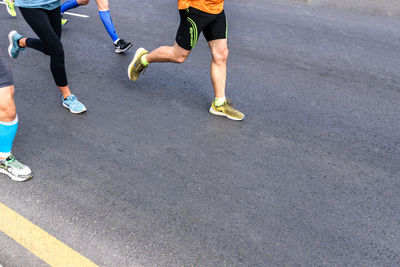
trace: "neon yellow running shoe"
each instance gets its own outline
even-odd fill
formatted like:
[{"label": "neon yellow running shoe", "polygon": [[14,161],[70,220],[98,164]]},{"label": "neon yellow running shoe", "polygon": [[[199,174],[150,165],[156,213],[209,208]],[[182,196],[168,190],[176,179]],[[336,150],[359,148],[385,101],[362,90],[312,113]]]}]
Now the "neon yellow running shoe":
[{"label": "neon yellow running shoe", "polygon": [[61,25],[63,26],[68,23],[68,19],[63,18],[63,13],[61,16]]},{"label": "neon yellow running shoe", "polygon": [[145,66],[141,63],[141,59],[144,55],[148,54],[148,51],[143,48],[139,48],[135,53],[134,57],[128,68],[128,76],[130,80],[135,81],[137,80],[140,74],[147,66]]},{"label": "neon yellow running shoe", "polygon": [[16,17],[16,13],[14,3],[12,0],[5,0],[5,5],[6,3],[7,10],[10,16],[15,17]]},{"label": "neon yellow running shoe", "polygon": [[240,121],[244,119],[245,115],[239,111],[234,108],[233,109],[233,104],[231,99],[227,99],[222,106],[215,106],[215,101],[213,101],[209,110],[211,114],[219,116],[224,116],[232,120]]}]

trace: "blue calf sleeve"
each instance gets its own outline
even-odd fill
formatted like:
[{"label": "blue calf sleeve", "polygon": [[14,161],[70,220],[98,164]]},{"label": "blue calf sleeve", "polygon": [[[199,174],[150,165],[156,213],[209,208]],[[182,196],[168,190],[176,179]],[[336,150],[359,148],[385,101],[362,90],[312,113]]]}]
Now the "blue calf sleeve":
[{"label": "blue calf sleeve", "polygon": [[68,10],[71,9],[78,7],[80,5],[77,2],[77,0],[69,0],[67,1],[61,5],[61,12],[62,14]]},{"label": "blue calf sleeve", "polygon": [[99,15],[108,33],[114,42],[118,40],[119,38],[114,27],[110,14],[109,10],[105,11],[99,11]]},{"label": "blue calf sleeve", "polygon": [[15,136],[17,132],[18,124],[18,116],[14,121],[10,122],[4,122],[0,121],[0,153],[7,153],[11,152],[11,150]]}]

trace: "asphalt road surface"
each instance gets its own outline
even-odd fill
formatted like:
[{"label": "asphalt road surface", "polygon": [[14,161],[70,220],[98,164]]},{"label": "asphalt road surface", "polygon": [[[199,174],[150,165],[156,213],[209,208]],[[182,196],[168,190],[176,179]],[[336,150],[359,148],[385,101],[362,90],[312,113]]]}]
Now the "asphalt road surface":
[{"label": "asphalt road surface", "polygon": [[[127,78],[126,70],[135,50],[141,46],[149,49],[172,44],[179,21],[175,0],[120,0],[112,2],[111,11],[114,22],[121,37],[134,43],[134,47],[125,55],[115,55],[110,40],[101,23],[94,3],[73,11],[91,18],[70,17],[62,35],[67,59],[67,70],[72,90],[89,109],[85,115],[72,115],[62,107],[60,94],[50,75],[48,57],[29,49],[16,60],[5,58],[15,77],[17,107],[21,125],[13,148],[16,157],[33,168],[36,177],[28,183],[15,183],[4,176],[0,177],[0,201],[101,266],[202,266],[381,265],[400,265],[400,124],[400,67],[399,52],[400,20],[296,4],[236,0],[226,1],[225,8],[229,22],[228,94],[248,117],[241,123],[208,114],[213,94],[209,75],[210,53],[203,36],[184,65],[153,64],[135,84]],[[41,266],[45,264],[0,232],[0,264],[7,266]],[[7,33],[15,29],[26,35],[34,35],[19,14],[17,19],[10,18],[3,7],[0,13],[0,50],[6,57]]]}]

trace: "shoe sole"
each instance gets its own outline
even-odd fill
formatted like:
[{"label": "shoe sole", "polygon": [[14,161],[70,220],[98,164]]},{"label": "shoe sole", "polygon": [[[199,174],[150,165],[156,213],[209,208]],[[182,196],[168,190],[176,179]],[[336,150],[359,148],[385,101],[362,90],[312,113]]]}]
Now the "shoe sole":
[{"label": "shoe sole", "polygon": [[138,59],[139,58],[147,52],[144,48],[139,48],[135,53],[134,57],[132,61],[128,67],[128,76],[130,80],[135,81],[138,79],[138,75],[135,79],[135,77],[133,77],[133,68],[134,70],[135,63]]},{"label": "shoe sole", "polygon": [[65,26],[68,22],[70,20],[66,20],[66,21],[63,25],[61,21],[61,24],[63,26]]},{"label": "shoe sole", "polygon": [[129,46],[122,50],[121,49],[117,50],[115,50],[116,55],[117,54],[121,54],[125,52],[133,46],[133,44],[130,44]]},{"label": "shoe sole", "polygon": [[84,110],[80,111],[74,111],[69,108],[66,104],[62,103],[64,107],[68,109],[71,113],[76,114],[80,114],[86,112],[87,111],[86,107]]},{"label": "shoe sole", "polygon": [[6,174],[8,176],[14,181],[19,182],[24,182],[30,180],[33,176],[32,172],[30,175],[29,175],[25,177],[20,177],[13,175],[5,170],[4,169],[0,169],[0,173]]},{"label": "shoe sole", "polygon": [[8,53],[11,58],[13,58],[11,52],[13,44],[12,37],[15,33],[18,33],[14,30],[10,32],[8,36],[8,39],[10,43],[8,49]]},{"label": "shoe sole", "polygon": [[219,116],[227,117],[229,119],[237,121],[242,121],[245,117],[244,115],[244,117],[240,119],[241,118],[236,118],[226,114],[222,112],[216,111],[211,105],[209,112],[214,115]]}]

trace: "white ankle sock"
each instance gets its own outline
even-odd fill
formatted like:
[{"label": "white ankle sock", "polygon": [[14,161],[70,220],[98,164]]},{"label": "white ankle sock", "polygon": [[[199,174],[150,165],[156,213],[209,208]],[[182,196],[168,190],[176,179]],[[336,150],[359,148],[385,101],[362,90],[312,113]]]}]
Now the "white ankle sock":
[{"label": "white ankle sock", "polygon": [[223,105],[226,100],[226,97],[223,97],[219,98],[215,98],[215,104],[216,106],[220,106]]},{"label": "white ankle sock", "polygon": [[11,152],[5,153],[1,153],[0,151],[0,159],[4,159],[8,158],[11,154]]}]

